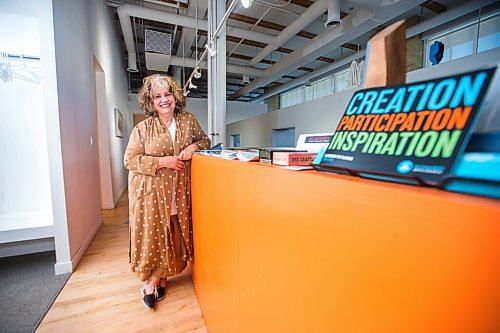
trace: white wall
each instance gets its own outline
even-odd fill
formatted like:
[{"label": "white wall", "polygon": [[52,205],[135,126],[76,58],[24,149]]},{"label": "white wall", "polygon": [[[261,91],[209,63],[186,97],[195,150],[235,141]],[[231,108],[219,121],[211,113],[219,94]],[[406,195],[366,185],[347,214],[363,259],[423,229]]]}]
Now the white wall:
[{"label": "white wall", "polygon": [[[332,132],[338,124],[351,97],[360,88],[354,88],[336,94],[328,95],[318,99],[274,111],[227,125],[226,135],[228,141],[231,135],[240,134],[240,140],[241,146],[254,146],[267,147],[271,146],[272,129],[295,127],[296,140],[300,134],[309,133]],[[414,82],[456,74],[477,69],[496,66],[500,58],[500,48],[471,56],[459,59],[428,68],[421,69],[407,74],[407,82]],[[496,117],[495,129],[500,130],[500,118]],[[496,96],[500,95],[499,90]]]},{"label": "white wall", "polygon": [[[1,129],[0,134],[0,148],[3,157],[0,166],[0,244],[0,256],[23,253],[22,240],[30,243],[29,247],[35,252],[55,248],[53,239],[56,218],[60,216],[58,211],[53,211],[53,202],[59,198],[51,192],[57,185],[57,177],[52,178],[52,165],[58,165],[57,156],[53,161],[50,157],[54,146],[53,140],[49,140],[53,111],[57,112],[57,105],[54,98],[57,94],[54,86],[55,60],[52,50],[54,43],[50,38],[53,34],[51,0],[28,0],[20,2],[0,2],[1,27],[0,36],[0,51],[17,54],[21,53],[40,57],[40,61],[28,61],[27,66],[34,69],[40,80],[19,66],[20,62],[12,60],[12,64],[15,75],[11,82],[0,81],[0,98],[2,109],[0,116]],[[61,143],[56,139],[56,146]],[[41,241],[33,242],[34,238]]]},{"label": "white wall", "polygon": [[53,0],[54,26],[59,111],[62,147],[64,181],[71,266],[75,267],[96,233],[101,223],[101,210],[98,147],[96,141],[98,134],[96,99],[96,87],[94,71],[94,57],[103,70],[105,79],[107,114],[109,133],[109,153],[111,166],[113,194],[117,199],[126,187],[126,173],[122,163],[124,148],[126,143],[124,138],[114,137],[114,118],[113,111],[115,107],[122,111],[125,120],[124,129],[126,133],[130,131],[132,119],[127,107],[127,81],[121,56],[119,39],[112,25],[112,17],[104,0],[81,1],[75,0]]},{"label": "white wall", "polygon": [[[103,70],[105,77],[105,82],[107,105],[109,144],[113,192],[113,196],[115,205],[123,193],[127,186],[127,173],[123,163],[123,158],[128,136],[132,129],[133,125],[132,112],[128,110],[127,101],[128,84],[127,78],[127,74],[125,70],[126,64],[122,53],[121,32],[116,29],[117,26],[113,24],[114,16],[111,8],[107,6],[106,0],[92,0],[91,22],[88,23],[92,39],[92,49],[96,58]],[[118,109],[123,113],[124,119],[124,133],[123,138],[116,137],[114,127],[114,108]]]},{"label": "white wall", "polygon": [[[227,101],[226,110],[226,124],[253,117],[267,112],[267,105],[243,102]],[[208,124],[208,112],[207,114],[208,104],[207,99],[199,98],[187,98],[186,103],[186,110],[196,116],[201,126],[207,134]],[[128,101],[129,99],[128,106],[132,113],[142,113],[138,106],[137,94],[129,94]]]}]

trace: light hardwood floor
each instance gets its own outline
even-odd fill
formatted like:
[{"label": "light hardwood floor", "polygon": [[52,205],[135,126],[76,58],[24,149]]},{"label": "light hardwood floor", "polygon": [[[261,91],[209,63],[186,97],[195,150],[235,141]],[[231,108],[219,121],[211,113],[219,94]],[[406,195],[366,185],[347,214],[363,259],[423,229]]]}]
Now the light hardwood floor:
[{"label": "light hardwood floor", "polygon": [[36,332],[203,332],[207,332],[188,270],[169,281],[166,299],[157,304],[154,311],[147,309],[142,303],[139,290],[140,282],[129,270],[128,261],[128,225],[123,222],[128,220],[128,204],[127,193],[125,193],[114,210],[102,210],[103,224],[83,258],[41,323]]}]

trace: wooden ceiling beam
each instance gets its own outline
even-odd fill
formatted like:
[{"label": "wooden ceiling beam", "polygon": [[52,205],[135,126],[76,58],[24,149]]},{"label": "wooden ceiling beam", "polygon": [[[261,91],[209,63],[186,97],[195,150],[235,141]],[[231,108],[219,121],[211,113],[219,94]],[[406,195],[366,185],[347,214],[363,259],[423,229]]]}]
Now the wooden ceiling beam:
[{"label": "wooden ceiling beam", "polygon": [[[249,61],[253,58],[251,56],[247,56],[242,54],[233,53],[229,56],[232,58]],[[277,62],[276,61],[266,60],[268,59],[264,59],[259,62],[265,64],[273,65]],[[303,71],[307,72],[311,72],[314,70],[311,68],[305,67],[301,67],[297,69]],[[199,52],[203,52],[204,49],[200,47],[198,49]],[[193,45],[191,48],[191,51],[194,51],[195,47]]]},{"label": "wooden ceiling beam", "polygon": [[302,7],[307,8],[311,5],[313,4],[313,2],[308,0],[291,0],[291,3]]},{"label": "wooden ceiling beam", "polygon": [[436,1],[432,0],[429,0],[421,4],[423,7],[428,9],[438,14],[442,13],[447,10],[447,6],[443,5]]}]

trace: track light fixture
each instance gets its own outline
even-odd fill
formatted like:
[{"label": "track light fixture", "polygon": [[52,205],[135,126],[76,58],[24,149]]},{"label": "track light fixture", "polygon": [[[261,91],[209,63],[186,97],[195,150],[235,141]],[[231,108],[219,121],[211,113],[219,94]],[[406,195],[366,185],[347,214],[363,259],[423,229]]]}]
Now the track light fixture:
[{"label": "track light fixture", "polygon": [[195,85],[190,81],[189,82],[189,87],[188,85],[189,89],[197,89],[197,86]]},{"label": "track light fixture", "polygon": [[188,90],[184,90],[183,94],[186,98],[187,96],[190,92],[189,90]]},{"label": "track light fixture", "polygon": [[242,83],[245,84],[249,84],[250,82],[250,80],[249,75],[245,74],[243,74],[243,76]]},{"label": "track light fixture", "polygon": [[200,79],[201,77],[201,72],[199,68],[200,67],[196,67],[193,72],[193,77],[197,79]]},{"label": "track light fixture", "polygon": [[[216,29],[211,36],[208,42],[205,46],[205,50],[201,55],[200,59],[197,59],[195,70],[191,72],[191,74],[189,78],[186,82],[184,86],[184,90],[187,91],[186,94],[189,93],[188,87],[191,83],[190,81],[192,77],[198,78],[199,74],[201,78],[201,73],[199,73],[199,65],[205,56],[208,54],[208,56],[212,57],[216,55],[217,51],[213,43],[223,26],[225,25],[226,21],[239,0],[232,0],[224,15]],[[253,0],[248,0],[244,1],[242,0],[243,3],[250,5]]]},{"label": "track light fixture", "polygon": [[244,8],[250,8],[251,5],[253,0],[241,0],[241,3]]},{"label": "track light fixture", "polygon": [[209,42],[209,43],[205,45],[205,47],[207,50],[210,57],[213,57],[215,55],[217,51],[214,49],[212,41]]}]

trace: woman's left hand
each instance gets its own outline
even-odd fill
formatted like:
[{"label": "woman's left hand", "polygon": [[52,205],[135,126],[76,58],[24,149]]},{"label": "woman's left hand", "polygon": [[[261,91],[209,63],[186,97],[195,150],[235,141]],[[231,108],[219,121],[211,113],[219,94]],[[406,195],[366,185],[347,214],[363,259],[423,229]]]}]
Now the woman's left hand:
[{"label": "woman's left hand", "polygon": [[187,160],[191,160],[192,156],[192,153],[198,150],[199,150],[198,146],[194,144],[192,144],[179,153],[179,159],[182,160],[186,161]]}]

